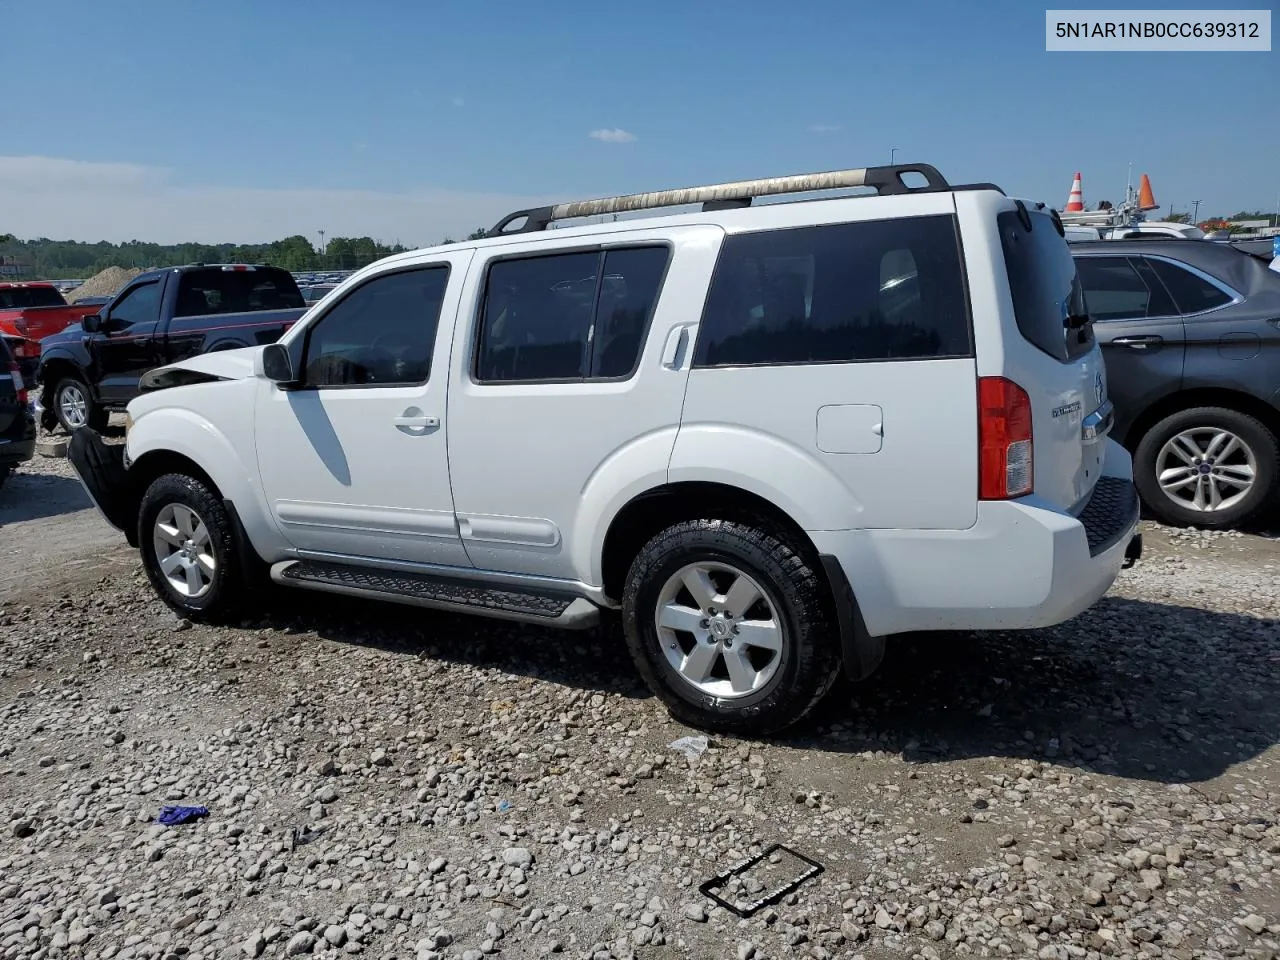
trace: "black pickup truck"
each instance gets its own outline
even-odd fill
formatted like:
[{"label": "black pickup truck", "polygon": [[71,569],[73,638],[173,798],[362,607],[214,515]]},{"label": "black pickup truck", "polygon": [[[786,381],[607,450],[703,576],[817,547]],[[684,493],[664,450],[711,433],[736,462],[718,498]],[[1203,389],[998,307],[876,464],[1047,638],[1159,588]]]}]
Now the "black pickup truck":
[{"label": "black pickup truck", "polygon": [[38,373],[41,423],[48,430],[59,424],[68,432],[85,425],[101,430],[111,410],[123,409],[139,392],[139,380],[146,371],[202,353],[273,343],[306,311],[304,300],[290,272],[267,266],[197,264],[155,270],[139,274],[97,313],[42,341]]}]

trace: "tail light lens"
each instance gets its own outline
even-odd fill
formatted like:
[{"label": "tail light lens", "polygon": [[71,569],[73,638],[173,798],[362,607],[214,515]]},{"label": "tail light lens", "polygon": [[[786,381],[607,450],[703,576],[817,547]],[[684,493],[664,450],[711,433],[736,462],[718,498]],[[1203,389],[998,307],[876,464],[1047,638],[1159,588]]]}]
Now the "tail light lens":
[{"label": "tail light lens", "polygon": [[28,403],[28,392],[22,377],[19,365],[15,362],[11,361],[7,366],[17,393],[18,403],[20,407],[25,407]]},{"label": "tail light lens", "polygon": [[14,320],[14,327],[17,332],[25,337],[29,331],[28,322],[24,316],[20,315]]},{"label": "tail light lens", "polygon": [[1010,380],[998,377],[987,377],[979,379],[979,498],[986,500],[1003,500],[1027,495],[1033,490],[1033,438],[1031,401],[1026,391]]}]

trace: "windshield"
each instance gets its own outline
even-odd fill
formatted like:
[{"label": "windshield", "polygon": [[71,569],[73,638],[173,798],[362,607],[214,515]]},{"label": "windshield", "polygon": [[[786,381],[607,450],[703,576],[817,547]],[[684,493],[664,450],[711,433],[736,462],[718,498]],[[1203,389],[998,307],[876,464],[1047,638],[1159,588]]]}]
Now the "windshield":
[{"label": "windshield", "polygon": [[22,309],[38,307],[57,306],[65,306],[65,301],[54,287],[19,287],[0,290],[0,309]]},{"label": "windshield", "polygon": [[1083,292],[1070,249],[1048,214],[1027,211],[1031,228],[1029,232],[1018,211],[1006,211],[997,218],[1017,323],[1024,338],[1042,351],[1066,363],[1088,352],[1094,341],[1089,323],[1075,329],[1069,327],[1069,319],[1083,317],[1087,313]]}]

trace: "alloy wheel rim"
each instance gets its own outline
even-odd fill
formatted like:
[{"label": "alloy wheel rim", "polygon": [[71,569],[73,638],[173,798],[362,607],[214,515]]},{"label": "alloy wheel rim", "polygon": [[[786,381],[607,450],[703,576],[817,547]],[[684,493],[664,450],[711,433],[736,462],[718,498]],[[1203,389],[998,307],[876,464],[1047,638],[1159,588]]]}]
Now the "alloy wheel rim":
[{"label": "alloy wheel rim", "polygon": [[755,579],[728,563],[704,561],[686,565],[672,574],[660,590],[654,614],[657,633],[665,658],[683,682],[703,694],[719,700],[735,700],[761,692],[774,679],[780,666],[786,636],[782,620],[767,593]]},{"label": "alloy wheel rim", "polygon": [[1252,492],[1256,481],[1257,465],[1256,457],[1249,445],[1233,432],[1219,427],[1193,427],[1178,433],[1164,444],[1157,455],[1155,469],[1157,481],[1163,493],[1178,506],[1198,512],[1215,513],[1236,506]]},{"label": "alloy wheel rim", "polygon": [[84,426],[87,421],[87,403],[84,395],[78,386],[72,385],[65,385],[59,390],[58,404],[64,420],[69,425],[73,427]]},{"label": "alloy wheel rim", "polygon": [[153,529],[153,541],[158,567],[169,586],[180,595],[189,599],[199,599],[211,590],[217,570],[217,561],[213,551],[209,528],[195,511],[183,504],[172,503],[163,507],[157,516]]}]

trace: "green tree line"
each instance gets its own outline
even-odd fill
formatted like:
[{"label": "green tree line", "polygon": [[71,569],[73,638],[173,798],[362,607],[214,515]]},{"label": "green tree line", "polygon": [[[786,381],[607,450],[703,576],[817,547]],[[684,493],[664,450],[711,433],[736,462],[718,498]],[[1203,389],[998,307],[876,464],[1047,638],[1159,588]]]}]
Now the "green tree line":
[{"label": "green tree line", "polygon": [[323,252],[318,251],[312,242],[300,234],[265,244],[209,244],[189,243],[165,245],[134,240],[124,243],[63,241],[47,239],[19,240],[7,234],[0,234],[0,257],[6,266],[20,266],[22,279],[84,279],[110,266],[146,268],[171,266],[196,262],[269,264],[293,271],[357,269],[388,255],[406,251],[402,244],[387,245],[368,237],[334,237],[329,239]]}]

